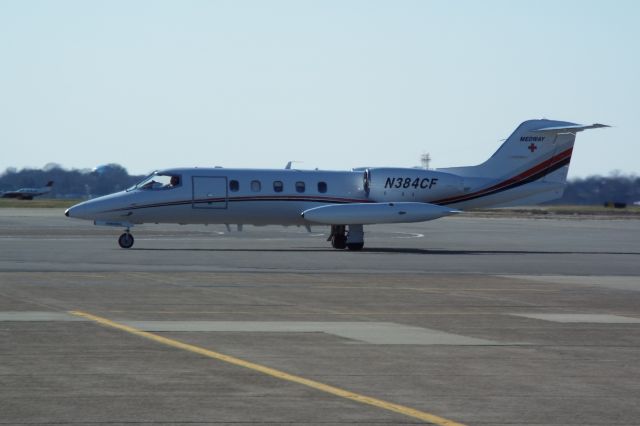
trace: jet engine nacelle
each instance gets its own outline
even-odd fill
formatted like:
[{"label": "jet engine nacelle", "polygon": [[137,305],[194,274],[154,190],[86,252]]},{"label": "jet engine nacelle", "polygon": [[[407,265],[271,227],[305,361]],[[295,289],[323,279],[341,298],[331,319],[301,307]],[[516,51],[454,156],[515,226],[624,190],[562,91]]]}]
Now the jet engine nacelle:
[{"label": "jet engine nacelle", "polygon": [[465,189],[465,183],[463,178],[447,173],[429,170],[406,168],[370,168],[365,171],[365,191],[368,191],[369,198],[376,201],[412,201],[427,202],[462,194]]}]

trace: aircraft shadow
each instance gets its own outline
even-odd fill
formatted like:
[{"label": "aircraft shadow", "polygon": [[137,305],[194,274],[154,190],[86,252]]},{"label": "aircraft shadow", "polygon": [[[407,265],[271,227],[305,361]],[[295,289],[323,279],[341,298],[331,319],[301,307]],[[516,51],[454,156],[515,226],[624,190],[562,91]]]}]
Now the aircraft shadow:
[{"label": "aircraft shadow", "polygon": [[[377,253],[386,254],[403,254],[426,255],[548,255],[625,255],[640,256],[640,252],[607,252],[585,251],[545,251],[539,250],[535,251],[525,250],[452,250],[408,248],[374,248],[365,248],[360,251],[350,252],[348,249],[340,252],[349,252],[355,254]],[[131,248],[130,251],[168,251],[191,252],[256,252],[275,253],[282,252],[286,253],[309,252],[338,252],[330,247],[322,249],[305,247],[281,249],[277,248],[268,249],[248,248],[166,248]]]},{"label": "aircraft shadow", "polygon": [[636,255],[640,256],[640,252],[607,252],[585,251],[547,251],[539,250],[535,251],[531,250],[448,250],[408,248],[367,248],[362,251],[377,253],[392,253],[407,254],[452,255],[516,255],[545,254],[556,254],[565,255],[569,254],[588,255]]}]

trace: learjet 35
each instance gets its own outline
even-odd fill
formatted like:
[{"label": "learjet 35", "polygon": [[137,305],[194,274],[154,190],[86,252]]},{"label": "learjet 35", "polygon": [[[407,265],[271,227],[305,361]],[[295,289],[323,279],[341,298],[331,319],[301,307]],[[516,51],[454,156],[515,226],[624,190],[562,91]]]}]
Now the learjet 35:
[{"label": "learjet 35", "polygon": [[64,212],[67,217],[93,220],[95,224],[121,227],[125,229],[118,241],[121,248],[131,248],[135,242],[129,228],[144,223],[209,224],[296,225],[300,226],[329,225],[331,246],[337,249],[361,250],[364,245],[364,225],[429,221],[470,209],[537,204],[562,197],[576,134],[580,131],[608,126],[601,124],[583,125],[567,122],[543,119],[524,121],[487,161],[476,166],[435,169],[370,167],[343,171],[280,169],[181,168],[157,171],[127,190],[89,200],[71,207]]}]

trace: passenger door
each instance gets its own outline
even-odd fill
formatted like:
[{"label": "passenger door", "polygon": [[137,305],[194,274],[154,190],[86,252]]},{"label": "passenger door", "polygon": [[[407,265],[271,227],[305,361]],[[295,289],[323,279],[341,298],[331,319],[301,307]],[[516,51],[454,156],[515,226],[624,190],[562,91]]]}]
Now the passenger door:
[{"label": "passenger door", "polygon": [[193,208],[216,209],[226,209],[228,201],[227,182],[227,177],[192,176],[192,183],[193,192],[192,205]]}]

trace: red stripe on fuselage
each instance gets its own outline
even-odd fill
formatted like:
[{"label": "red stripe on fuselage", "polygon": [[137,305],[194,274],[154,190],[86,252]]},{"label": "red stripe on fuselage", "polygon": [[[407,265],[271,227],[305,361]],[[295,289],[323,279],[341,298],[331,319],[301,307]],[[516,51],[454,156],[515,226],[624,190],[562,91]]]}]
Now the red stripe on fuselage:
[{"label": "red stripe on fuselage", "polygon": [[470,194],[466,194],[462,196],[457,196],[432,202],[435,204],[449,204],[454,202],[465,201],[492,192],[496,191],[528,178],[558,162],[563,161],[572,156],[572,147],[542,162],[530,169],[506,180],[485,189]]},{"label": "red stripe on fuselage", "polygon": [[130,206],[109,210],[107,212],[135,210],[148,208],[178,206],[180,205],[199,204],[219,202],[231,202],[242,201],[246,202],[259,201],[294,201],[332,203],[344,204],[353,203],[370,203],[374,201],[366,199],[345,198],[324,196],[285,195],[279,196],[266,195],[264,196],[252,196],[222,197],[216,198],[183,200],[168,202],[154,203],[134,206]]}]

